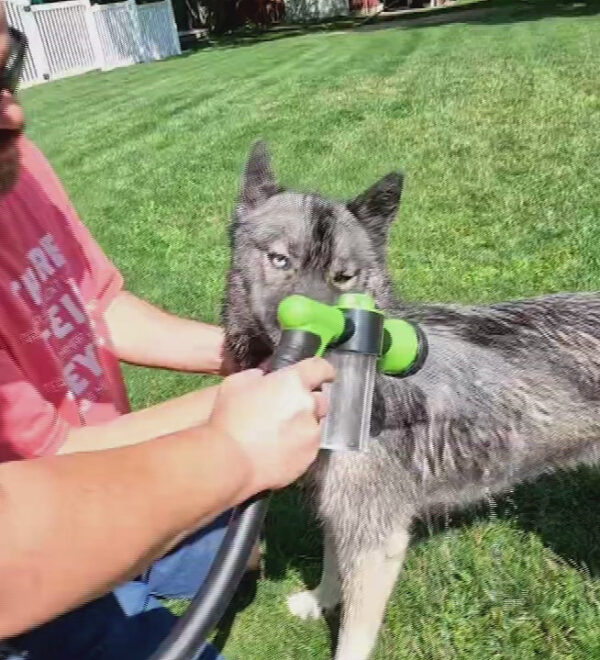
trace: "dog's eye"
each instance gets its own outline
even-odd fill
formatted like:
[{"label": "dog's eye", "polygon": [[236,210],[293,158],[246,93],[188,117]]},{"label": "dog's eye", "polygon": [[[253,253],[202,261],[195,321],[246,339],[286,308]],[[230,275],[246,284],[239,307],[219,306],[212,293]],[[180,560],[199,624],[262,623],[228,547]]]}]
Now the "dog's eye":
[{"label": "dog's eye", "polygon": [[358,271],[350,273],[351,272],[339,272],[334,274],[333,279],[334,284],[339,287],[342,287],[347,285],[355,279],[358,273]]},{"label": "dog's eye", "polygon": [[273,252],[268,252],[267,256],[272,266],[278,269],[284,270],[288,269],[290,265],[290,261],[287,256],[279,253]]}]

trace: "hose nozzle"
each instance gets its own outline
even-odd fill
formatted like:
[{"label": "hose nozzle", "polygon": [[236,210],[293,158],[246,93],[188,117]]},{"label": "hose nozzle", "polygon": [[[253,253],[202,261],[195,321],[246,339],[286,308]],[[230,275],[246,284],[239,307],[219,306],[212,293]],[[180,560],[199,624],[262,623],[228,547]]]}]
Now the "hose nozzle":
[{"label": "hose nozzle", "polygon": [[375,306],[373,298],[367,294],[349,293],[341,296],[333,307],[299,295],[294,295],[284,299],[278,307],[278,320],[282,329],[282,336],[272,362],[274,369],[307,357],[327,353],[327,357],[337,369],[336,381],[323,389],[329,396],[329,411],[323,426],[321,448],[365,451],[368,443],[376,371],[401,377],[415,373],[423,364],[427,351],[425,335],[419,327],[406,321],[386,318]]}]

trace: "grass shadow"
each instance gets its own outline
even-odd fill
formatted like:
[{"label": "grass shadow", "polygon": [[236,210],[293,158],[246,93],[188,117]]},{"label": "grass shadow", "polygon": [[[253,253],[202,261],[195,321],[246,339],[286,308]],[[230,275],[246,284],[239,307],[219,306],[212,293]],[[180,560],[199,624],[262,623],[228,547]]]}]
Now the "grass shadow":
[{"label": "grass shadow", "polygon": [[561,471],[543,476],[532,482],[518,485],[514,490],[503,496],[493,497],[487,502],[456,512],[452,512],[447,516],[439,515],[417,523],[414,530],[415,535],[414,542],[418,542],[433,534],[475,523],[482,520],[498,519],[514,521],[523,531],[534,533],[541,539],[542,543],[568,564],[592,577],[600,577],[600,468],[583,466],[571,471]]},{"label": "grass shadow", "polygon": [[264,567],[266,577],[275,580],[283,579],[290,568],[297,570],[306,583],[311,585],[318,581],[320,575],[322,552],[322,535],[317,522],[299,488],[293,487],[277,493],[273,496],[265,527],[266,554]]},{"label": "grass shadow", "polygon": [[[481,520],[506,519],[516,523],[522,530],[535,533],[547,547],[568,564],[592,577],[600,577],[600,468],[584,467],[569,471],[561,471],[543,476],[533,482],[519,485],[511,492],[475,506],[422,520],[415,523],[413,543],[418,543],[435,534],[472,524]],[[309,510],[298,489],[289,489],[278,494],[273,500],[266,527],[266,554],[265,574],[271,580],[281,580],[290,569],[296,572],[307,586],[312,587],[319,582],[322,559],[322,538],[318,523]],[[328,623],[336,624],[335,615]]]},{"label": "grass shadow", "polygon": [[249,606],[254,601],[257,591],[257,581],[259,577],[257,573],[248,573],[242,580],[236,591],[234,596],[227,609],[220,621],[212,638],[211,642],[221,653],[226,645],[237,616]]}]

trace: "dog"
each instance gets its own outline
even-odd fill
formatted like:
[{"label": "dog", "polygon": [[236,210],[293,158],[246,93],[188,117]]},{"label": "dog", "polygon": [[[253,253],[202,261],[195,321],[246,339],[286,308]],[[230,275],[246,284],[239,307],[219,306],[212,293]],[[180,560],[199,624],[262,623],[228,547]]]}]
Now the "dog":
[{"label": "dog", "polygon": [[315,589],[290,596],[290,611],[303,618],[313,618],[341,603],[342,615],[336,660],[366,660],[373,649],[388,599],[404,560],[413,520],[441,510],[466,505],[552,470],[598,461],[600,440],[600,293],[563,294],[482,306],[465,306],[403,303],[394,296],[385,261],[388,231],[397,214],[403,186],[403,174],[390,173],[349,203],[286,190],[275,181],[265,144],[256,142],[246,163],[230,228],[231,258],[223,315],[227,348],[243,369],[257,366],[272,352],[280,336],[276,316],[277,304],[289,294],[302,294],[331,305],[342,292],[367,292],[388,316],[417,322],[426,334],[430,351],[422,370],[404,379],[379,374],[376,381],[368,453],[322,451],[305,478],[325,537],[322,580]]}]

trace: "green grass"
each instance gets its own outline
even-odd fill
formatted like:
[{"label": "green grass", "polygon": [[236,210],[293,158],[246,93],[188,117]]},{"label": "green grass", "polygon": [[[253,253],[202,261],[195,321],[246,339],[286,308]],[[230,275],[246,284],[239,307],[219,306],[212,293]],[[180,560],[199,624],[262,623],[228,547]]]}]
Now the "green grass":
[{"label": "green grass", "polygon": [[[203,50],[177,59],[57,82],[24,92],[30,135],[41,145],[60,174],[84,220],[122,271],[131,290],[180,314],[217,321],[228,258],[226,228],[242,163],[251,142],[261,136],[269,141],[282,182],[340,197],[356,194],[390,169],[402,168],[407,176],[402,208],[391,238],[391,269],[400,294],[411,300],[485,301],[567,290],[600,289],[600,86],[600,21],[597,4],[495,3],[487,15],[460,16],[446,25],[410,24],[356,32],[336,30],[278,34]],[[389,608],[375,659],[600,659],[600,477],[597,471],[581,470],[573,474],[548,477],[452,521],[422,524]],[[267,578],[259,584],[256,597],[234,620],[224,651],[230,660],[299,660],[328,657],[331,633],[325,622],[302,624],[287,615],[283,598],[292,590],[317,581],[320,565],[318,533],[292,490],[276,497],[267,530]],[[138,369],[126,369],[133,404],[139,408],[205,383],[202,378]]]}]

